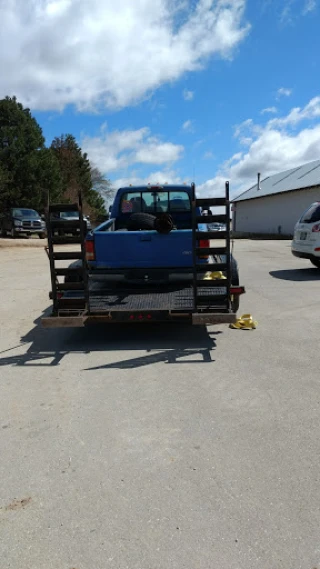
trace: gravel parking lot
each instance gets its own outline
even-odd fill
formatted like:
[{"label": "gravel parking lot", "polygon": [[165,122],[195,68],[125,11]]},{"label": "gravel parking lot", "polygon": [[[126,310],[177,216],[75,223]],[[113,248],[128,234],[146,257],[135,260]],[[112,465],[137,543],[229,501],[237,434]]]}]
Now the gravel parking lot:
[{"label": "gravel parking lot", "polygon": [[320,569],[320,487],[319,483],[320,421],[319,327],[320,273],[307,262],[292,257],[288,241],[235,241],[235,255],[239,263],[241,281],[246,287],[239,314],[250,312],[259,323],[257,331],[230,330],[227,326],[196,328],[182,326],[114,327],[100,326],[82,330],[44,330],[38,322],[50,305],[48,294],[50,283],[48,261],[42,247],[0,248],[0,379],[0,567],[14,569]]}]

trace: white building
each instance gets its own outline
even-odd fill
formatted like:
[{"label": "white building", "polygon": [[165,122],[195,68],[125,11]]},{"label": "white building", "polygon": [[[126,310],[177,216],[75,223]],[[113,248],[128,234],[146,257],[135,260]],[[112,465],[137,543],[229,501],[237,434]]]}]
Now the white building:
[{"label": "white building", "polygon": [[279,234],[290,237],[293,235],[294,226],[305,210],[315,201],[320,201],[320,159],[303,165],[296,168],[279,173],[261,180],[259,174],[256,184],[233,200],[233,229],[236,234],[257,234],[274,235]]}]

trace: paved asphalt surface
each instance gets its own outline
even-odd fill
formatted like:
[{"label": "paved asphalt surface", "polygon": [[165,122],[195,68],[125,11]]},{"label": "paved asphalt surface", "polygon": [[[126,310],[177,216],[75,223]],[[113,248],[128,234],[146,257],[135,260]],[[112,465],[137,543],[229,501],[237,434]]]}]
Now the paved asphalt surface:
[{"label": "paved asphalt surface", "polygon": [[48,307],[49,273],[45,251],[37,248],[0,248],[0,384],[0,568],[5,569],[320,569],[320,386],[319,359],[320,271],[291,256],[289,241],[236,241],[235,252],[247,291],[239,313],[250,312],[259,323],[257,331],[237,331],[224,326],[205,328],[159,326],[120,328],[96,327],[83,330],[43,330],[38,321]]}]

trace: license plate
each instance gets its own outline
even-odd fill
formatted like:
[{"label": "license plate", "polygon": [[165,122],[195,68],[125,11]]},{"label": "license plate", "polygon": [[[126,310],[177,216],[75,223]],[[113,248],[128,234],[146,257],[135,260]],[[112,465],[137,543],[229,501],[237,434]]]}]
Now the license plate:
[{"label": "license plate", "polygon": [[306,240],[307,238],[307,232],[304,232],[300,233],[300,240]]}]

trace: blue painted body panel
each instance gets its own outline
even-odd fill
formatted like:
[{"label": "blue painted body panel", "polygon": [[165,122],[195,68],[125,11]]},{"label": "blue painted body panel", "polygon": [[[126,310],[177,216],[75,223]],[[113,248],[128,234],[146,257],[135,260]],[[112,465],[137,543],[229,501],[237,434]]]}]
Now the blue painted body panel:
[{"label": "blue painted body panel", "polygon": [[[111,214],[111,219],[97,227],[87,239],[94,239],[95,249],[95,261],[89,263],[92,269],[134,269],[145,268],[156,269],[160,268],[177,269],[192,269],[193,265],[191,217],[191,211],[183,213],[183,223],[191,228],[174,230],[167,234],[160,234],[155,231],[129,231],[120,229],[115,230],[116,224],[123,215],[120,215],[120,204],[122,195],[130,190],[151,190],[145,187],[143,188],[123,188],[118,191],[113,204]],[[186,192],[191,196],[191,187],[165,186],[166,190],[178,188]],[[207,231],[207,224],[200,224],[199,230]]]},{"label": "blue painted body panel", "polygon": [[96,263],[96,268],[153,268],[168,267],[175,268],[192,266],[192,234],[191,230],[175,230],[166,235],[160,234],[155,231],[140,231],[94,232]]}]

